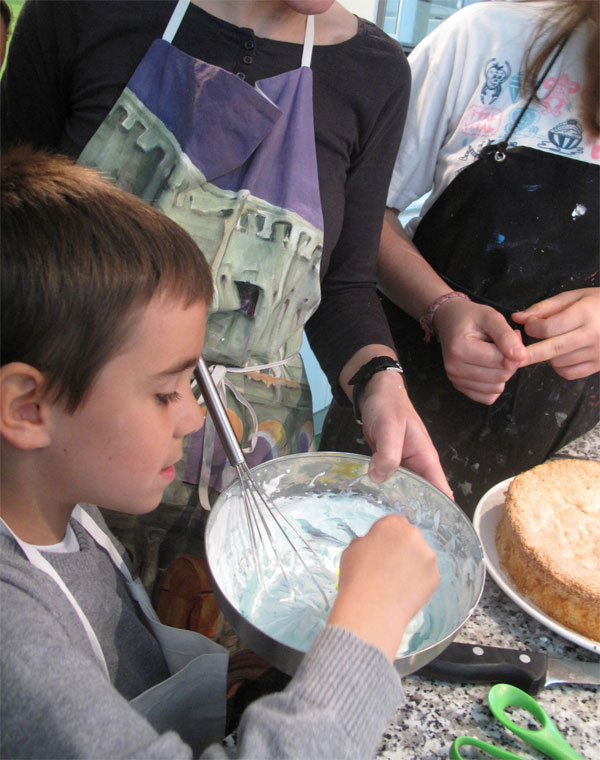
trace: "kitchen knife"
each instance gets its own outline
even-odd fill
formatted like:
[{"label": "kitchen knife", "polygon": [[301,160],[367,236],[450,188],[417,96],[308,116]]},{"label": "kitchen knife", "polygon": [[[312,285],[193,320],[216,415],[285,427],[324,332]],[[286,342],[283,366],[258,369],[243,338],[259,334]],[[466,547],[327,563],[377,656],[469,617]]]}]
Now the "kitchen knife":
[{"label": "kitchen knife", "polygon": [[543,653],[454,642],[443,651],[441,655],[419,670],[414,673],[435,680],[468,683],[507,683],[516,686],[533,695],[538,693],[545,687],[555,683],[571,683],[593,685],[600,685],[600,662],[585,662],[555,659]]}]

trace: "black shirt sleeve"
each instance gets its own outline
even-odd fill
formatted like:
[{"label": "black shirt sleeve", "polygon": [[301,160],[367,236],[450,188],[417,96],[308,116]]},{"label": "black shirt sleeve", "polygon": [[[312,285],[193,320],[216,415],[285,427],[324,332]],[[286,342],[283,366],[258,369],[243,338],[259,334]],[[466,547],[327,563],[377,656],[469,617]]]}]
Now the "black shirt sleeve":
[{"label": "black shirt sleeve", "polygon": [[[28,0],[21,10],[12,35],[5,71],[2,79],[1,132],[3,149],[16,142],[26,142],[36,147],[52,149],[56,146],[61,136],[69,99],[63,53],[67,46],[62,47],[56,35],[54,4]],[[65,36],[70,36],[70,30],[66,27],[61,31]]]},{"label": "black shirt sleeve", "polygon": [[[376,291],[376,262],[388,188],[404,126],[410,91],[410,72],[407,60],[398,45],[374,25],[363,22],[362,48],[352,50],[352,56],[339,61],[337,66],[330,67],[338,81],[340,94],[323,102],[315,96],[315,119],[318,145],[335,135],[335,124],[346,118],[346,133],[354,142],[351,149],[340,196],[336,196],[336,186],[331,179],[334,167],[322,173],[320,164],[321,196],[326,218],[325,247],[327,253],[328,235],[338,235],[327,262],[327,269],[322,281],[322,298],[320,306],[306,326],[306,333],[317,357],[330,382],[334,396],[342,404],[349,403],[338,382],[341,369],[358,349],[373,343],[395,347]],[[329,124],[329,135],[318,140],[323,121]],[[326,115],[321,110],[328,105],[330,109]],[[319,80],[315,73],[315,92]]]}]

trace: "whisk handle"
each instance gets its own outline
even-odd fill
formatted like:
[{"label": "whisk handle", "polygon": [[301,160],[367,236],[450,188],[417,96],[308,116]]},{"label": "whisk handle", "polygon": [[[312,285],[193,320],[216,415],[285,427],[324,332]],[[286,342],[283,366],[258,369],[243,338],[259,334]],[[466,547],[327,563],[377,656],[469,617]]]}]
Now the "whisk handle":
[{"label": "whisk handle", "polygon": [[231,464],[235,467],[245,462],[244,454],[238,442],[215,384],[211,375],[203,359],[200,358],[194,370],[194,376],[201,390],[203,398],[217,430]]}]

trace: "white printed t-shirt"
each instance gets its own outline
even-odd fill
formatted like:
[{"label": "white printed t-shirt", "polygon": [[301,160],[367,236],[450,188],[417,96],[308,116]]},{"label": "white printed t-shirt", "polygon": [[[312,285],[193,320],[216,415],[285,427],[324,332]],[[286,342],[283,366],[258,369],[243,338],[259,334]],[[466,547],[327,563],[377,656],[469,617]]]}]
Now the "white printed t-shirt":
[{"label": "white printed t-shirt", "polygon": [[[461,170],[473,163],[484,146],[505,139],[525,102],[518,90],[523,73],[524,54],[540,20],[553,4],[552,0],[511,2],[505,0],[471,5],[454,14],[423,40],[409,56],[412,76],[411,97],[404,134],[389,189],[387,205],[400,211],[431,190],[418,216],[408,223],[407,232],[412,236],[420,219]],[[583,55],[587,38],[585,29],[579,27],[572,34],[562,52],[539,88],[540,102],[533,101],[511,137],[510,145],[520,145],[590,163],[600,163],[600,140],[593,141],[584,135],[580,110],[580,94],[584,80]]]}]

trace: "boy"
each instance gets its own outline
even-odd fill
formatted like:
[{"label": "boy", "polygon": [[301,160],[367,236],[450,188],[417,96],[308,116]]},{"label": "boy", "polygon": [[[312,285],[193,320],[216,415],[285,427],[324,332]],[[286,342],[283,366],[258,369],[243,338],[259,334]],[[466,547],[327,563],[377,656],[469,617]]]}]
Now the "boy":
[{"label": "boy", "polygon": [[[205,314],[213,293],[210,271],[191,238],[167,218],[83,168],[62,159],[20,148],[2,158],[2,352],[0,412],[2,483],[0,550],[2,703],[0,753],[5,757],[191,757],[213,740],[221,723],[226,655],[198,634],[161,626],[128,569],[95,504],[124,513],[139,514],[155,509],[181,455],[182,438],[201,424],[201,415],[190,388],[190,376],[202,349]],[[244,757],[364,757],[372,754],[390,713],[401,700],[400,681],[391,663],[408,621],[428,599],[438,582],[435,556],[418,531],[399,515],[381,519],[364,538],[355,540],[342,557],[338,595],[328,622],[285,691],[259,699],[246,710],[238,732],[238,755]],[[225,749],[216,743],[203,750],[206,757],[226,757]],[[188,664],[172,657],[189,648]]]}]

